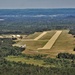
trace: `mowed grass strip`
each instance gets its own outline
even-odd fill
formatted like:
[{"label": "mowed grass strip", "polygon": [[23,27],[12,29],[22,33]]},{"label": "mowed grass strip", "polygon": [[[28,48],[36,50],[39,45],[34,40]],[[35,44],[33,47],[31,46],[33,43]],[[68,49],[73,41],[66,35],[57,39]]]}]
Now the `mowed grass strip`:
[{"label": "mowed grass strip", "polygon": [[54,35],[56,31],[50,30],[52,31],[47,31],[46,35],[45,35],[38,40],[48,40]]},{"label": "mowed grass strip", "polygon": [[[37,50],[38,48],[42,48],[48,41],[49,38],[50,40],[50,36],[52,37],[51,34],[53,35],[54,35],[54,33],[58,30],[55,30],[48,32],[51,33],[50,35],[49,36],[48,33],[39,39],[40,40],[34,41],[35,40],[28,41],[24,40],[26,41],[22,40],[21,40],[14,45],[22,45],[26,44],[27,45],[26,50],[22,53],[29,54],[48,54],[49,57],[56,57],[57,54],[61,52],[66,52],[75,54],[75,52],[73,50],[74,46],[75,48],[74,40],[75,40],[71,34],[68,34],[69,30],[63,30],[61,34],[56,41],[51,49],[49,49]],[[46,39],[47,39],[47,40],[46,41]]]},{"label": "mowed grass strip", "polygon": [[68,35],[68,31],[63,31],[60,36],[59,36],[57,40],[52,48],[52,49],[65,50],[72,50],[74,46],[73,44],[74,40],[73,36],[69,34]]},{"label": "mowed grass strip", "polygon": [[36,52],[39,50],[36,50],[40,47],[42,47],[48,42],[46,41],[25,41],[26,45],[27,45],[26,50],[23,51],[23,53],[28,54],[33,54],[31,55],[35,54],[39,54]]},{"label": "mowed grass strip", "polygon": [[34,64],[35,66],[39,65],[37,66],[49,67],[53,65],[44,65],[45,62],[42,60],[35,60],[32,58],[26,59],[28,58],[17,56],[9,56],[5,58],[6,60],[11,61],[20,62],[28,64]]},{"label": "mowed grass strip", "polygon": [[[74,43],[74,39],[72,35],[67,33],[70,31],[66,30],[63,30],[63,31],[53,46],[51,50],[52,51],[56,53],[65,52],[72,53],[70,52],[75,53],[73,50],[74,46],[75,47]],[[51,53],[52,53],[52,52],[51,51]]]},{"label": "mowed grass strip", "polygon": [[44,36],[47,32],[47,31],[43,32],[39,35],[39,36],[34,39],[35,40],[37,40]]},{"label": "mowed grass strip", "polygon": [[41,41],[43,40],[38,41],[40,40],[36,41],[28,41],[24,40],[26,41],[19,41],[18,43],[14,44],[14,46],[18,46],[26,44],[26,50],[24,51],[31,50],[29,51],[33,50],[31,51],[36,50],[38,49],[36,48],[43,47],[48,41],[47,40]]},{"label": "mowed grass strip", "polygon": [[57,31],[53,36],[46,44],[43,48],[40,49],[51,49],[54,44],[62,32],[63,31]]},{"label": "mowed grass strip", "polygon": [[39,36],[42,32],[36,32],[33,34],[31,34],[26,37],[26,39],[34,39]]},{"label": "mowed grass strip", "polygon": [[74,42],[75,38],[72,38],[74,37],[70,34],[68,34],[69,30],[63,30],[62,32],[56,41],[51,49],[47,49],[39,50],[40,52],[40,54],[48,54],[49,57],[51,57],[55,58],[56,57],[58,53],[62,52],[63,54],[63,52],[75,54],[75,50],[74,52],[73,50],[75,46]]}]

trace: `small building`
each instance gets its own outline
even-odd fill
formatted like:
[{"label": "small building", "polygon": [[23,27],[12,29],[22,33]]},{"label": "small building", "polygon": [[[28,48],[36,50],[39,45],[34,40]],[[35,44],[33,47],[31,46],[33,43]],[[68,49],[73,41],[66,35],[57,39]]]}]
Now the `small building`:
[{"label": "small building", "polygon": [[18,39],[19,37],[20,39],[21,35],[16,35]]},{"label": "small building", "polygon": [[3,36],[0,36],[0,38],[3,38]]}]

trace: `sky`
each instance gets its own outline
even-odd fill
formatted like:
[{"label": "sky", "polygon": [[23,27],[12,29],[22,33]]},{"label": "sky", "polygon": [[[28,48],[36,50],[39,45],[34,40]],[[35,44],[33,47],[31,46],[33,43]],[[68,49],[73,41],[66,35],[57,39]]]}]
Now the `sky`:
[{"label": "sky", "polygon": [[21,9],[34,8],[75,8],[75,0],[0,0],[0,9]]}]

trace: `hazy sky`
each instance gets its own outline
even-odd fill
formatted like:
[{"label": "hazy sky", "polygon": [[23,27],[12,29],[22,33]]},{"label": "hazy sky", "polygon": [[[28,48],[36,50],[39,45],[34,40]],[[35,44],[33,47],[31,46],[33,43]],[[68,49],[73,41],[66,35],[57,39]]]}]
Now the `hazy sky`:
[{"label": "hazy sky", "polygon": [[30,8],[75,8],[75,0],[0,0],[0,9],[7,9],[5,8],[10,9],[12,8],[13,10],[14,8],[17,9],[18,8],[19,9],[23,8],[21,9]]}]

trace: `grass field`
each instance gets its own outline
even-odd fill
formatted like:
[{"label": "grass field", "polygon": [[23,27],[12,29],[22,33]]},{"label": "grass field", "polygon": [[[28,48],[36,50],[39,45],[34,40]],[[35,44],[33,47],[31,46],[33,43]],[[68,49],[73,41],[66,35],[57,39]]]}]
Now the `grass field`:
[{"label": "grass field", "polygon": [[[35,59],[34,57],[32,58],[25,57],[19,56],[7,56],[9,57],[5,57],[5,59],[12,62],[12,61],[17,62],[19,62],[33,65],[38,66],[36,65],[43,67],[50,67],[48,68],[52,67],[56,67],[57,69],[57,67],[61,68],[65,66],[66,66],[70,67],[71,65],[71,60],[69,59],[63,59],[65,60],[61,59],[55,59],[51,58],[45,59],[47,58],[41,59]],[[67,65],[66,63],[67,61]]]},{"label": "grass field", "polygon": [[[53,45],[51,49],[39,49],[37,48],[42,48],[53,36],[57,31],[58,30],[53,30],[51,31],[47,31],[47,33],[39,39],[38,40],[34,40],[35,38],[39,36],[42,32],[37,32],[26,37],[26,39],[24,38],[20,40],[16,40],[16,44],[15,42],[14,46],[18,46],[26,44],[27,47],[26,48],[22,53],[26,54],[27,55],[35,56],[39,54],[47,55],[47,57],[54,58],[56,57],[58,53],[63,52],[70,53],[71,55],[71,53],[75,54],[75,50],[74,52],[73,49],[75,46],[75,41],[74,43],[75,39],[71,34],[68,34],[69,30],[62,30],[62,32]],[[57,66],[61,67],[62,63],[57,63],[59,64],[55,63],[47,64],[44,60],[40,59],[42,60],[38,59],[30,58],[28,59],[27,57],[17,56],[9,56],[5,58],[9,61],[11,61],[20,62],[28,64],[34,64],[35,66],[39,65],[37,66],[50,67],[57,67],[55,66],[59,67]],[[57,58],[56,60],[58,60]]]},{"label": "grass field", "polygon": [[39,36],[42,32],[36,32],[33,34],[31,34],[26,37],[26,39],[34,39]]},{"label": "grass field", "polygon": [[74,44],[74,39],[72,35],[68,34],[68,31],[63,31],[63,32],[55,43],[51,50],[55,50],[53,49],[58,50],[64,51],[65,49],[65,52],[72,52],[74,47],[75,47]]},{"label": "grass field", "polygon": [[46,35],[45,35],[38,40],[48,40],[54,35],[56,31],[52,31],[54,30],[50,31],[47,31]]},{"label": "grass field", "polygon": [[42,60],[35,60],[32,58],[27,59],[27,58],[19,56],[9,56],[5,58],[9,61],[11,61],[20,62],[28,64],[34,64],[35,66],[39,65],[38,66],[51,67],[49,66],[53,67],[53,65],[45,65],[45,62]]},{"label": "grass field", "polygon": [[46,34],[48,32],[42,32],[39,36],[34,39],[34,40],[38,40]]},{"label": "grass field", "polygon": [[42,50],[39,52],[49,54],[50,57],[56,57],[57,54],[61,52],[71,53],[75,54],[75,52],[73,50],[74,46],[75,48],[74,40],[73,36],[70,34],[68,34],[68,30],[63,30],[63,31],[53,46],[50,50]]},{"label": "grass field", "polygon": [[62,32],[63,31],[58,31],[51,37],[53,38],[49,38],[51,39],[45,44],[46,45],[42,48],[39,49],[51,49],[58,38]]},{"label": "grass field", "polygon": [[37,32],[33,34],[28,36],[28,40],[23,39],[18,41],[15,45],[15,46],[18,45],[16,46],[21,45],[22,45],[26,44],[27,46],[25,51],[23,51],[23,53],[28,54],[33,54],[31,55],[36,54],[48,54],[49,57],[56,57],[57,54],[61,52],[65,52],[68,53],[66,52],[71,53],[75,53],[73,50],[74,46],[75,48],[74,40],[75,40],[71,34],[68,34],[69,30],[62,30],[62,33],[61,34],[56,41],[51,49],[46,49],[38,50],[38,48],[42,48],[50,39],[55,33],[57,30],[53,30],[51,31],[47,31],[47,33],[42,37],[38,40],[34,41],[35,40],[31,40],[29,39],[33,39],[39,36],[42,32]]}]

